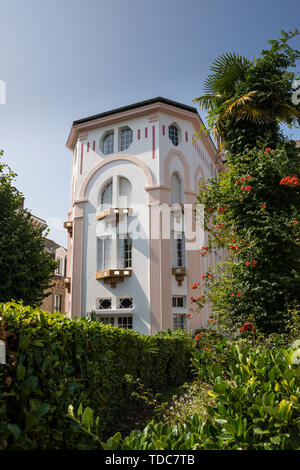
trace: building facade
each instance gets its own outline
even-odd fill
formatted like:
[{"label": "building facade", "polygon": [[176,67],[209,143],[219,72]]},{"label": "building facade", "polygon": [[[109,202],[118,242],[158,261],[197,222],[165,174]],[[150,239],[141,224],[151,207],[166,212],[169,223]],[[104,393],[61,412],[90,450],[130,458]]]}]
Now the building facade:
[{"label": "building facade", "polygon": [[67,255],[67,251],[64,247],[49,239],[45,237],[44,241],[45,245],[45,249],[50,256],[58,262],[58,266],[53,274],[52,285],[45,293],[48,294],[44,299],[40,307],[43,310],[51,312],[59,312],[64,313],[66,312],[65,308],[66,302],[65,295],[66,291],[65,280],[66,273]]},{"label": "building facade", "polygon": [[200,180],[216,176],[223,170],[223,165],[210,138],[203,132],[200,140],[195,140],[194,135],[203,125],[197,109],[160,97],[76,121],[72,125],[67,144],[72,153],[71,207],[64,225],[68,232],[68,255],[65,282],[67,289],[65,310],[69,312],[70,317],[81,317],[92,311],[104,322],[150,334],[163,330],[181,328],[198,329],[205,326],[209,313],[209,306],[186,318],[191,306],[189,298],[195,294],[189,285],[198,281],[203,273],[218,260],[218,252],[202,259],[199,252],[207,239],[201,225],[201,214],[194,214]]}]

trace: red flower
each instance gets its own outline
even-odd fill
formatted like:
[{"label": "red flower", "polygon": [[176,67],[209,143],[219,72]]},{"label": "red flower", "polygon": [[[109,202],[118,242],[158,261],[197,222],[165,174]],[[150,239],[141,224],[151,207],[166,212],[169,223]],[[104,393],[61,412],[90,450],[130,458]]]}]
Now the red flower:
[{"label": "red flower", "polygon": [[284,178],[281,179],[280,184],[281,185],[283,185],[291,187],[295,187],[300,186],[300,180],[296,174],[295,174],[291,176],[293,177],[288,176]]},{"label": "red flower", "polygon": [[271,151],[271,148],[267,147],[265,150],[265,153],[267,153]]},{"label": "red flower", "polygon": [[246,261],[245,265],[246,263],[246,266],[248,266],[250,265],[250,261]]},{"label": "red flower", "polygon": [[240,329],[241,334],[242,332],[246,332],[251,331],[253,333],[255,328],[253,323],[252,323],[248,321],[246,321],[242,326]]},{"label": "red flower", "polygon": [[298,223],[298,221],[294,220],[293,223],[295,225],[299,224]]},{"label": "red flower", "polygon": [[224,208],[223,207],[219,207],[218,210],[218,212],[223,212],[224,210]]},{"label": "red flower", "polygon": [[252,260],[252,265],[256,265],[257,263],[257,261],[256,260]]},{"label": "red flower", "polygon": [[233,293],[231,293],[231,296],[234,297],[236,295]]},{"label": "red flower", "polygon": [[243,294],[240,292],[238,292],[237,295],[240,296]]},{"label": "red flower", "polygon": [[199,340],[202,336],[202,334],[201,333],[197,334],[194,338],[194,339]]},{"label": "red flower", "polygon": [[187,318],[191,318],[191,315],[189,314],[186,315]]},{"label": "red flower", "polygon": [[202,349],[207,350],[208,348],[204,346],[204,348]]},{"label": "red flower", "polygon": [[266,207],[266,204],[262,204],[261,207],[263,209],[267,208]]},{"label": "red flower", "polygon": [[190,287],[193,289],[197,289],[195,288],[199,287],[200,283],[193,283],[195,284],[190,284]]},{"label": "red flower", "polygon": [[207,276],[207,274],[203,274],[202,277],[202,279],[205,279]]}]

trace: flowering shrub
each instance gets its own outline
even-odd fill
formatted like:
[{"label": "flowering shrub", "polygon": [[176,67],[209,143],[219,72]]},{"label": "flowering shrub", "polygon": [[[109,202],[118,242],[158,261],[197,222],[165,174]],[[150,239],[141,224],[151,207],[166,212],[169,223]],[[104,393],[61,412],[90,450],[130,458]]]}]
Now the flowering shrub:
[{"label": "flowering shrub", "polygon": [[295,187],[300,186],[300,181],[297,175],[295,174],[291,177],[287,176],[287,177],[281,179],[280,184],[281,185],[292,187]]},{"label": "flowering shrub", "polygon": [[[201,284],[205,297],[199,304],[200,309],[207,301],[212,303],[214,317],[219,327],[231,333],[238,332],[251,315],[256,330],[270,333],[286,330],[288,310],[300,304],[300,233],[298,221],[300,214],[300,187],[296,183],[296,175],[300,173],[300,160],[298,152],[293,143],[269,147],[261,145],[244,154],[234,155],[229,154],[227,160],[227,171],[220,174],[218,180],[211,180],[200,192],[199,201],[205,207],[205,228],[208,233],[207,253],[226,248],[228,255],[227,259],[215,267],[215,273],[211,268],[203,275]],[[293,190],[285,190],[284,185],[279,183],[284,179],[286,174],[292,174]],[[251,181],[250,189],[246,182]],[[227,210],[219,211],[220,206]]]}]

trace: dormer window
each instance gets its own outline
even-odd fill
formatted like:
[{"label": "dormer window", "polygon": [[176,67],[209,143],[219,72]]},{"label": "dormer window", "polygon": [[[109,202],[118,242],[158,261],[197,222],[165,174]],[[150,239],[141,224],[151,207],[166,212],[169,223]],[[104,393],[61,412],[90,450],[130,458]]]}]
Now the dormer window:
[{"label": "dormer window", "polygon": [[133,140],[133,131],[129,127],[125,127],[125,128],[120,129],[120,151],[124,151],[124,150],[128,149],[131,144]]},{"label": "dormer window", "polygon": [[180,129],[176,123],[172,123],[169,127],[169,139],[170,139],[174,146],[178,146],[178,145],[180,141]]},{"label": "dormer window", "polygon": [[113,131],[109,131],[103,136],[102,141],[102,146],[101,144],[103,154],[106,155],[110,154],[114,152],[114,133]]}]

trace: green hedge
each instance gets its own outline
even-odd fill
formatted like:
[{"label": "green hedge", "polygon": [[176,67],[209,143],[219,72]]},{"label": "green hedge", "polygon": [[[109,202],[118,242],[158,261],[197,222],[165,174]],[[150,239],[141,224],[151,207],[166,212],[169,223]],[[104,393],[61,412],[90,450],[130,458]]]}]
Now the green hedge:
[{"label": "green hedge", "polygon": [[[126,420],[126,407],[130,401],[135,379],[139,379],[144,385],[156,392],[163,390],[186,381],[189,375],[193,340],[189,333],[181,331],[170,333],[160,333],[155,336],[142,335],[136,332],[117,328],[84,319],[68,319],[58,313],[45,312],[13,302],[0,305],[0,337],[7,343],[7,365],[0,365],[0,445],[13,449],[65,449],[86,447],[88,438],[75,432],[76,425],[66,418],[68,404],[91,406],[101,418],[102,429],[107,432],[114,427],[114,423],[121,415]],[[125,379],[128,373],[134,380]]]}]

